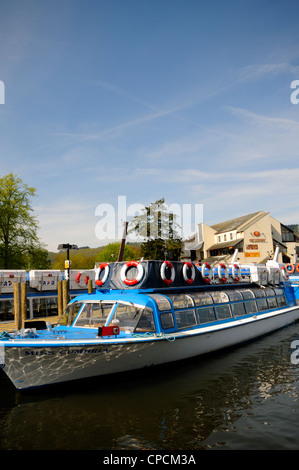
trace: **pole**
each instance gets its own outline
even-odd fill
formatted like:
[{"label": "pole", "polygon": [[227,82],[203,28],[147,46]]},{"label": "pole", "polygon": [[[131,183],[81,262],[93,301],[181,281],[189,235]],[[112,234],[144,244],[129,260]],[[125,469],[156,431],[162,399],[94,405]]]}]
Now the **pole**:
[{"label": "pole", "polygon": [[124,248],[125,248],[126,238],[127,232],[128,222],[125,222],[124,225],[123,237],[121,243],[120,247],[117,262],[118,260],[118,262],[123,260]]},{"label": "pole", "polygon": [[16,330],[20,330],[22,327],[21,305],[20,300],[20,283],[16,282],[13,286],[14,292],[14,308],[15,326]]}]

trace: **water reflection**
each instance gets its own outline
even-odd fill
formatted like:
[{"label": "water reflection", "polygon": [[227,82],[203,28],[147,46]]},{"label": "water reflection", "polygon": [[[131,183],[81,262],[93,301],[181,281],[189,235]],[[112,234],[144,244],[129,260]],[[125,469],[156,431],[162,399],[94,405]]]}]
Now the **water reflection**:
[{"label": "water reflection", "polygon": [[298,328],[297,324],[257,341],[235,349],[170,367],[150,369],[146,372],[130,374],[121,378],[103,379],[26,394],[18,393],[3,375],[0,376],[0,449],[112,449],[187,450],[225,448],[241,449],[298,448],[297,426],[299,410],[297,392],[299,366],[292,365],[290,359],[290,343],[296,336]]}]

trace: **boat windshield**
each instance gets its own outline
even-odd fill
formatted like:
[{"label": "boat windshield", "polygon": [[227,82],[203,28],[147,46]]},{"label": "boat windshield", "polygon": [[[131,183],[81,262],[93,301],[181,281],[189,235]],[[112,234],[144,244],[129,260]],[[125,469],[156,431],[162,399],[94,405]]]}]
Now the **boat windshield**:
[{"label": "boat windshield", "polygon": [[75,301],[74,303],[68,304],[61,317],[58,322],[58,325],[66,326],[67,325],[71,325],[76,317],[79,311],[83,304],[84,303]]},{"label": "boat windshield", "polygon": [[113,307],[114,307],[115,303],[111,302],[86,302],[79,315],[76,321],[74,326],[79,327],[89,327],[96,328],[102,326],[104,326]]}]

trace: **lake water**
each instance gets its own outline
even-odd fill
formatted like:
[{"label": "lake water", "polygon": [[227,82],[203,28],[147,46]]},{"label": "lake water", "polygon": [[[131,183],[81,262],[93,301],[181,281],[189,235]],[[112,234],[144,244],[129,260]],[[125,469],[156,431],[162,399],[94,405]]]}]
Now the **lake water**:
[{"label": "lake water", "polygon": [[298,323],[251,343],[207,357],[196,358],[191,361],[160,368],[153,368],[118,378],[103,378],[93,381],[23,394],[16,391],[1,370],[0,379],[0,450],[132,450],[202,450],[299,449],[299,401],[298,396],[299,366],[291,363],[291,342],[299,338],[299,325]]}]

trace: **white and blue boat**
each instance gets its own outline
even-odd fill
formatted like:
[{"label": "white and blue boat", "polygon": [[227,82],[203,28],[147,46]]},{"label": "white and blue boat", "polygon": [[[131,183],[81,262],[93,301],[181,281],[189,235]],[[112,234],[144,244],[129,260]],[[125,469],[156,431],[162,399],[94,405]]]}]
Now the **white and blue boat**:
[{"label": "white and blue boat", "polygon": [[238,264],[227,267],[223,265],[213,273],[209,266],[196,267],[192,262],[145,261],[132,262],[104,263],[95,272],[96,291],[80,295],[72,299],[58,324],[53,326],[44,322],[27,322],[24,328],[13,333],[3,332],[0,338],[0,360],[2,368],[17,389],[22,390],[62,383],[75,380],[126,372],[187,359],[252,340],[297,321],[299,317],[299,309],[291,286],[283,266],[271,266],[247,265],[245,275]]}]

